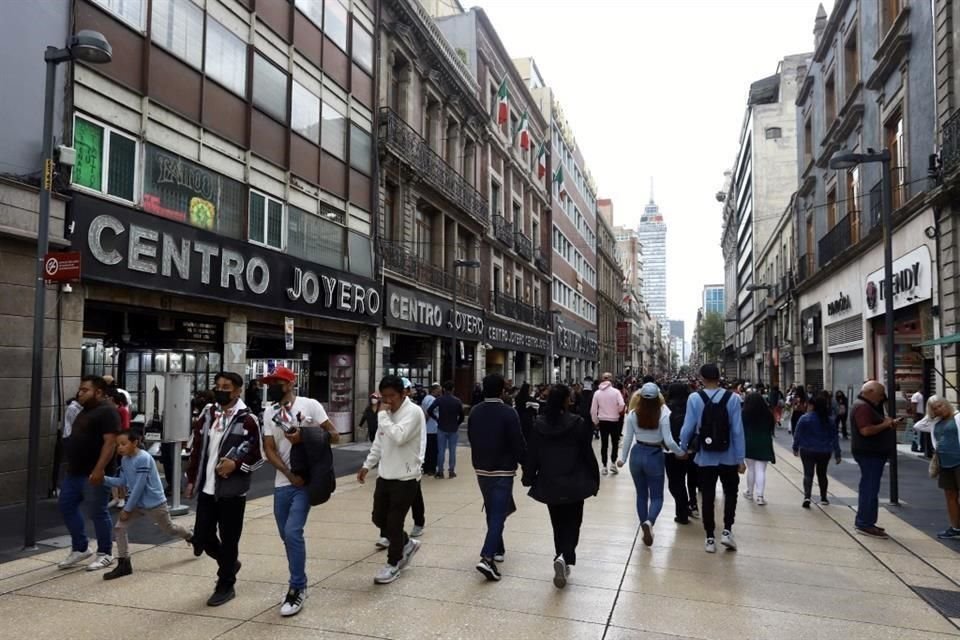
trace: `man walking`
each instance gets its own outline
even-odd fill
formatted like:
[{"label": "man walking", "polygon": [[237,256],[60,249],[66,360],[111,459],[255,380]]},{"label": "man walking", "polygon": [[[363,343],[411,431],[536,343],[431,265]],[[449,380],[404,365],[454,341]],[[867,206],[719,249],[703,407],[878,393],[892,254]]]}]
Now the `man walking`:
[{"label": "man walking", "polygon": [[719,387],[720,374],[716,364],[705,364],[700,371],[704,383],[703,389],[689,396],[681,436],[680,448],[687,450],[694,436],[698,439],[699,447],[695,460],[697,466],[702,500],[702,519],[706,535],[705,552],[716,553],[714,508],[717,480],[721,481],[724,497],[724,525],[720,543],[729,550],[735,551],[737,546],[732,530],[734,524],[739,484],[739,475],[745,471],[745,440],[741,412],[741,401],[737,395]]},{"label": "man walking", "polygon": [[438,408],[438,457],[436,473],[436,478],[443,479],[443,469],[447,454],[449,454],[449,478],[456,478],[456,452],[460,427],[464,420],[463,403],[453,394],[454,384],[451,380],[443,384],[443,394],[435,400],[435,404]]},{"label": "man walking", "polygon": [[617,475],[618,469],[615,463],[618,454],[620,431],[620,421],[625,405],[622,393],[613,387],[612,381],[613,375],[609,372],[604,372],[599,387],[593,394],[590,409],[590,415],[595,428],[599,429],[601,440],[601,452],[600,463],[603,475],[607,475],[608,443],[611,443],[609,472]]},{"label": "man walking", "polygon": [[264,412],[264,450],[266,458],[276,469],[274,496],[274,514],[278,529],[286,551],[290,576],[288,591],[280,611],[282,616],[293,616],[300,612],[307,596],[306,551],[303,531],[311,507],[305,479],[292,472],[290,458],[293,445],[302,443],[301,429],[322,428],[330,434],[330,442],[339,442],[339,435],[319,401],[296,395],[296,374],[288,368],[278,366],[274,372],[262,378],[261,382],[267,386],[268,405]]},{"label": "man walking", "polygon": [[[425,416],[426,425],[425,432],[422,437],[423,443],[423,451],[421,455],[424,461],[422,466],[424,473],[432,473],[437,467],[437,441],[439,407],[436,401],[441,393],[441,387],[439,383],[434,383],[429,387],[429,392],[420,404]],[[411,537],[418,538],[422,535],[425,525],[425,504],[422,489],[422,484],[419,484],[416,497],[412,509],[414,525],[410,533]]]},{"label": "man walking", "polygon": [[241,565],[238,559],[239,540],[242,532],[244,511],[252,473],[263,464],[261,453],[261,434],[258,422],[240,398],[244,388],[241,376],[232,372],[221,372],[215,375],[214,403],[204,407],[194,426],[194,443],[187,470],[188,483],[184,494],[189,499],[198,489],[194,535],[194,555],[204,552],[218,563],[218,579],[214,592],[207,601],[207,606],[220,606],[234,598],[236,577]]},{"label": "man walking", "polygon": [[519,417],[516,411],[503,402],[504,380],[500,374],[490,374],[483,381],[484,402],[472,408],[468,428],[473,463],[483,498],[487,522],[487,532],[481,552],[481,558],[476,567],[488,580],[500,580],[501,575],[495,563],[503,561],[505,550],[503,535],[505,521],[509,514],[516,510],[512,495],[514,478],[525,448]]},{"label": "man walking", "polygon": [[106,399],[107,384],[102,377],[89,375],[82,378],[76,398],[82,407],[72,424],[69,436],[64,441],[66,471],[58,501],[62,517],[71,537],[72,551],[57,567],[63,569],[73,567],[89,559],[94,553],[89,549],[84,519],[79,510],[82,502],[87,501],[88,515],[94,524],[97,540],[97,553],[95,559],[86,567],[88,571],[100,570],[112,565],[112,522],[107,506],[111,492],[104,484],[105,474],[113,474],[116,438],[120,430],[120,414]]},{"label": "man walking", "polygon": [[404,529],[406,516],[416,497],[422,472],[425,420],[422,409],[406,396],[403,381],[398,376],[388,375],[381,380],[379,387],[383,408],[378,415],[378,430],[368,456],[357,474],[358,483],[363,484],[370,470],[379,464],[379,476],[375,487],[372,518],[374,524],[389,541],[387,564],[375,575],[375,584],[387,584],[396,580],[418,550],[421,542],[408,537]]},{"label": "man walking", "polygon": [[880,488],[884,467],[890,455],[895,455],[896,439],[896,427],[900,421],[884,415],[886,392],[882,384],[871,380],[864,384],[859,395],[851,407],[851,450],[854,458],[860,468],[861,476],[858,493],[858,506],[855,521],[855,528],[859,534],[877,538],[888,538],[884,528],[877,526]]}]

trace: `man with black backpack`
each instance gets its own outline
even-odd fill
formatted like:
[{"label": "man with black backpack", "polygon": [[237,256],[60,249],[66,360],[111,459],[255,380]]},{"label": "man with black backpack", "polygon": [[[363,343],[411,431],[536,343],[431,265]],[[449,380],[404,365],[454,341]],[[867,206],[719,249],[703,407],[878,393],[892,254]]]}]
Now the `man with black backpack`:
[{"label": "man with black backpack", "polygon": [[681,433],[681,448],[689,450],[692,442],[696,440],[696,461],[702,498],[702,518],[706,535],[705,548],[706,553],[716,553],[714,505],[717,479],[722,483],[724,497],[724,525],[720,543],[729,550],[736,550],[737,546],[732,532],[735,516],[740,474],[744,473],[745,443],[740,400],[734,393],[719,386],[720,372],[715,364],[705,364],[700,372],[704,382],[704,388],[688,397],[686,414]]}]

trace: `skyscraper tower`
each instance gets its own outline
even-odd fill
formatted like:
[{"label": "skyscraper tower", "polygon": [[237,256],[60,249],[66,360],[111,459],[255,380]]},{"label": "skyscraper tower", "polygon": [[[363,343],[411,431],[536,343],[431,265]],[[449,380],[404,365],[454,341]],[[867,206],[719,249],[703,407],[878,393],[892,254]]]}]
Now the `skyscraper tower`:
[{"label": "skyscraper tower", "polygon": [[652,178],[650,201],[646,206],[637,229],[644,257],[643,272],[643,296],[650,314],[660,320],[661,324],[668,327],[667,316],[666,243],[667,225],[654,200]]}]

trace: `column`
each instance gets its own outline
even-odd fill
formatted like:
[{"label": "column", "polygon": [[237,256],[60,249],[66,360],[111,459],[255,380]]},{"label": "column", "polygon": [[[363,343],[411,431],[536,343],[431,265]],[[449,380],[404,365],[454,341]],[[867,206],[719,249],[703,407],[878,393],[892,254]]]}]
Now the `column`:
[{"label": "column", "polygon": [[524,373],[524,381],[532,384],[533,378],[531,371],[531,356],[529,352],[525,352],[523,355]]},{"label": "column", "polygon": [[562,383],[567,383],[567,363],[568,361],[566,356],[561,356],[560,361],[558,381]]},{"label": "column", "polygon": [[444,370],[442,354],[443,342],[447,338],[435,337],[433,340],[433,379],[425,382],[426,386],[438,381],[442,384],[449,378],[449,371]]},{"label": "column", "polygon": [[223,370],[237,373],[245,378],[247,373],[247,359],[246,355],[247,335],[247,320],[246,315],[231,308],[228,318],[224,323],[224,339]]},{"label": "column", "polygon": [[[374,338],[374,334],[365,329],[360,331],[357,340],[355,356],[355,370],[353,394],[353,409],[354,419],[353,424],[355,429],[371,392],[376,389],[379,379],[373,377],[376,365],[377,354],[375,353],[377,342]],[[367,441],[367,433],[365,429],[362,433],[355,430],[352,437],[347,436],[347,441]],[[382,362],[382,353],[379,358]]]},{"label": "column", "polygon": [[387,364],[384,359],[384,350],[390,346],[391,342],[391,335],[389,331],[381,326],[375,327],[375,341],[373,362],[374,372],[374,380],[378,383],[385,374],[385,368]]},{"label": "column", "polygon": [[475,347],[475,356],[474,360],[475,364],[474,375],[474,380],[481,383],[486,374],[486,349],[482,347],[483,343],[481,340]]},{"label": "column", "polygon": [[516,385],[515,374],[515,363],[516,353],[513,349],[506,352],[506,357],[504,367],[504,376],[506,380],[513,380]]}]

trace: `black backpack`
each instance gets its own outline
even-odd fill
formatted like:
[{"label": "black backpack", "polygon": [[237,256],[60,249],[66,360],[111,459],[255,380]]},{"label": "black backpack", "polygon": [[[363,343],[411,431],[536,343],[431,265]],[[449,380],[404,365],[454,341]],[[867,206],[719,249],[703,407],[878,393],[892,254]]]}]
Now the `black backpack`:
[{"label": "black backpack", "polygon": [[716,452],[723,452],[729,449],[731,431],[727,405],[732,394],[730,390],[725,391],[719,403],[714,403],[704,391],[698,391],[704,405],[698,433],[700,448],[705,451]]}]

